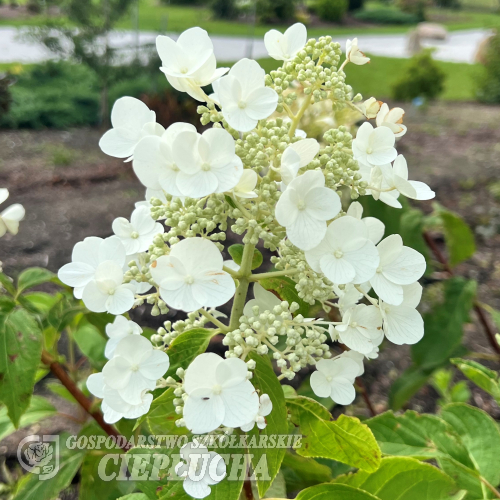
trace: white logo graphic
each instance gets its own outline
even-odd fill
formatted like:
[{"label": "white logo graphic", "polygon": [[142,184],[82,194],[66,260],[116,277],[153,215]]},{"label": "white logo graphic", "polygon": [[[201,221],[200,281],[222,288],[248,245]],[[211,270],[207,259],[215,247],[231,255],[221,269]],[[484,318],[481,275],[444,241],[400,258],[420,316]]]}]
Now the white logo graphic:
[{"label": "white logo graphic", "polygon": [[20,464],[27,472],[38,475],[40,480],[46,480],[55,476],[59,469],[59,436],[55,435],[32,435],[26,437],[18,444],[17,457]]}]

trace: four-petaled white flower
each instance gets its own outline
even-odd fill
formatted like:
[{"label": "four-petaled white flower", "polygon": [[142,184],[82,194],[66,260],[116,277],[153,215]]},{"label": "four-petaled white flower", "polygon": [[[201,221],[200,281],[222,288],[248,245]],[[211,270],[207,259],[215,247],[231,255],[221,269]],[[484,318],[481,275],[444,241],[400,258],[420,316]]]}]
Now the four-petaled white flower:
[{"label": "four-petaled white flower", "polygon": [[376,116],[376,121],[377,127],[383,126],[387,127],[394,133],[395,137],[400,137],[404,135],[407,131],[407,127],[403,123],[404,109],[397,107],[390,109],[388,105],[385,102],[380,108],[379,112]]},{"label": "four-petaled white flower", "polygon": [[202,88],[212,83],[227,72],[229,68],[217,68],[212,41],[205,30],[195,26],[183,32],[176,41],[166,36],[158,36],[156,40],[156,47],[162,63],[160,70],[165,74],[168,81],[176,90],[187,93],[197,101],[206,101],[207,97]]},{"label": "four-petaled white flower", "polygon": [[363,206],[358,202],[352,202],[347,211],[346,214],[362,221],[365,225],[368,231],[368,236],[371,241],[376,244],[381,240],[384,234],[385,230],[385,226],[383,222],[376,218],[372,217],[368,217],[362,218],[363,210]]},{"label": "four-petaled white flower", "polygon": [[223,264],[223,258],[216,245],[207,239],[199,238],[187,238],[171,247],[170,255],[161,257],[151,264],[151,275],[159,287],[162,299],[171,307],[189,312],[205,307],[216,307],[222,305],[232,298],[235,292],[235,284],[233,279],[229,274],[222,270]]},{"label": "four-petaled white flower", "polygon": [[370,58],[366,57],[364,53],[359,50],[358,44],[358,40],[359,39],[355,38],[351,41],[349,38],[346,43],[346,60],[356,65],[363,65],[370,62]]},{"label": "four-petaled white flower", "polygon": [[136,405],[141,404],[143,391],[155,389],[157,380],[165,374],[169,367],[169,356],[162,351],[153,349],[151,342],[145,337],[138,335],[129,335],[120,341],[115,349],[113,357],[104,367],[102,372],[106,386],[117,391],[120,397],[129,404]]},{"label": "four-petaled white flower", "polygon": [[[364,362],[365,355],[359,352],[352,350],[348,350],[350,351],[345,351],[338,357],[343,358],[347,358],[352,360],[356,362],[359,370],[356,376],[357,377],[358,377],[364,374]],[[382,334],[382,339],[383,337],[383,332]]]},{"label": "four-petaled white flower", "polygon": [[378,345],[373,342],[377,340],[383,335],[382,328],[382,318],[378,308],[372,305],[359,304],[345,312],[342,319],[342,324],[335,327],[341,342],[351,349],[364,354],[369,354]]},{"label": "four-petaled white flower", "polygon": [[[389,164],[383,165],[379,167],[382,178],[381,188],[384,190],[392,189],[395,193],[400,193],[409,198],[417,200],[429,200],[435,198],[435,193],[431,190],[427,184],[419,181],[408,181],[408,169],[406,160],[403,155],[398,155],[392,166]],[[392,206],[391,203],[398,204],[397,208],[401,207],[400,203],[394,195],[392,200],[381,196],[384,194],[391,194],[390,190],[388,193],[381,193],[380,200]]]},{"label": "four-petaled white flower", "polygon": [[185,421],[187,428],[195,434],[207,433],[216,429],[221,425],[234,428],[247,424],[255,418],[259,410],[259,398],[251,382],[247,379],[248,371],[246,363],[238,358],[224,359],[214,353],[205,353],[198,356],[185,371],[184,390],[188,396],[185,401],[183,417]]},{"label": "four-petaled white flower", "polygon": [[256,424],[259,429],[264,429],[267,425],[265,417],[271,413],[273,407],[272,402],[268,394],[262,394],[259,399],[259,409],[258,413],[254,419],[247,424],[240,427],[243,432],[248,432],[252,430]]},{"label": "four-petaled white flower", "polygon": [[213,87],[215,93],[214,100],[220,104],[223,116],[231,127],[241,132],[247,132],[255,128],[259,120],[267,118],[275,111],[278,101],[278,94],[272,89],[265,86],[265,72],[256,61],[250,60],[245,58],[236,63],[231,69],[227,75],[214,82]]},{"label": "four-petaled white flower", "polygon": [[316,364],[316,371],[312,373],[310,380],[311,388],[316,395],[324,398],[329,397],[336,403],[342,405],[348,405],[354,401],[355,397],[354,381],[359,371],[359,366],[357,362],[351,359],[339,357],[335,359],[321,359]]},{"label": "four-petaled white flower", "polygon": [[105,348],[105,358],[111,359],[118,344],[123,339],[130,335],[140,335],[143,330],[138,324],[133,321],[129,320],[123,316],[117,315],[113,323],[108,323],[105,328],[106,333],[109,338]]},{"label": "four-petaled white flower", "polygon": [[287,235],[291,242],[302,250],[310,250],[319,244],[327,231],[326,221],[334,218],[339,212],[341,208],[340,199],[336,192],[325,186],[325,179],[323,173],[319,171],[308,171],[293,180],[282,194],[276,206],[276,219],[278,223],[285,227]]},{"label": "four-petaled white flower", "polygon": [[115,234],[121,241],[125,248],[127,256],[148,250],[153,241],[154,237],[158,234],[164,233],[162,224],[155,222],[151,216],[150,210],[145,207],[138,207],[132,213],[130,221],[122,217],[116,218],[112,224],[112,229]]},{"label": "four-petaled white flower", "polygon": [[332,222],[328,227],[323,241],[316,247],[305,252],[306,260],[314,271],[323,273],[329,280],[338,285],[350,283],[359,284],[366,282],[374,275],[379,263],[378,251],[373,243],[369,238],[368,230],[363,222],[350,216],[344,216]]},{"label": "four-petaled white flower", "polygon": [[116,101],[112,109],[111,116],[111,121],[113,128],[107,131],[100,140],[99,145],[102,151],[106,154],[112,157],[132,159],[135,148],[141,139],[148,136],[159,136],[164,132],[164,128],[160,125],[156,123],[156,116],[155,112],[150,110],[142,101],[131,97],[122,97]]},{"label": "four-petaled white flower", "polygon": [[179,133],[173,142],[172,149],[173,158],[179,169],[176,179],[176,185],[181,194],[193,198],[199,198],[214,193],[219,193],[232,190],[240,181],[243,171],[243,165],[241,160],[235,153],[235,142],[231,135],[225,130],[212,127],[200,135],[194,131],[184,131]]},{"label": "four-petaled white flower", "polygon": [[370,283],[377,294],[383,301],[393,305],[400,305],[403,300],[403,285],[411,285],[420,279],[426,270],[426,264],[424,256],[412,248],[404,246],[401,236],[397,234],[393,234],[381,241],[377,246],[380,259],[380,263],[374,275],[370,280]]},{"label": "four-petaled white flower", "polygon": [[186,493],[192,498],[201,499],[207,497],[211,491],[210,487],[220,482],[226,475],[226,465],[222,457],[215,452],[209,450],[204,446],[195,440],[182,446],[180,450],[180,456],[182,460],[176,465],[175,471],[178,476],[184,478],[183,487]]},{"label": "four-petaled white flower", "polygon": [[412,345],[420,341],[424,334],[424,323],[420,314],[416,309],[420,301],[422,293],[422,286],[418,283],[403,286],[403,302],[397,306],[391,305],[382,301],[380,303],[380,310],[383,320],[383,328],[386,338],[392,342],[398,345],[408,344]]},{"label": "four-petaled white flower", "polygon": [[268,291],[258,283],[255,283],[253,286],[254,299],[249,300],[245,305],[243,312],[244,316],[250,317],[255,316],[252,309],[255,305],[259,307],[259,313],[262,313],[267,310],[272,311],[275,306],[281,304],[281,300],[275,295],[271,292]]},{"label": "four-petaled white flower", "polygon": [[303,48],[307,41],[307,28],[301,23],[296,23],[288,28],[284,34],[276,30],[271,30],[265,34],[264,39],[265,46],[269,54],[269,56],[277,60],[288,61],[294,58]]},{"label": "four-petaled white flower", "polygon": [[[11,205],[0,213],[0,237],[4,236],[7,231],[12,234],[17,235],[19,227],[19,222],[23,219],[25,215],[25,211],[24,207],[20,203]],[[0,188],[0,204],[4,202],[9,196],[9,191],[5,188]]]},{"label": "four-petaled white flower", "polygon": [[148,188],[155,190],[162,190],[176,197],[181,197],[182,193],[177,186],[177,177],[180,171],[174,160],[172,152],[172,145],[178,134],[188,131],[196,134],[196,128],[192,125],[187,123],[179,122],[171,125],[167,129],[160,137],[147,137],[140,141],[136,148],[134,153],[133,168],[135,173],[142,184]]},{"label": "four-petaled white flower", "polygon": [[135,419],[145,414],[149,411],[153,399],[153,395],[145,390],[141,392],[139,404],[130,404],[122,399],[117,390],[112,389],[104,383],[104,377],[102,373],[96,373],[89,376],[86,383],[87,387],[91,394],[103,400],[101,406],[105,422],[111,424],[118,422],[122,418],[131,419]]},{"label": "four-petaled white flower", "polygon": [[297,176],[299,169],[304,167],[310,163],[315,157],[319,151],[320,147],[319,143],[314,139],[309,138],[294,143],[286,148],[281,158],[281,165],[280,169],[281,179],[281,189],[283,192],[286,188]]},{"label": "four-petaled white flower", "polygon": [[365,165],[370,166],[384,165],[393,161],[397,156],[397,152],[394,147],[395,143],[395,137],[392,131],[387,127],[374,128],[370,123],[366,122],[361,125],[357,132],[356,138],[353,140],[352,147],[354,158],[359,162]]},{"label": "four-petaled white flower", "polygon": [[233,190],[234,195],[238,197],[248,199],[255,198],[258,196],[254,190],[257,184],[258,180],[258,174],[254,170],[244,169],[242,173],[241,177],[238,183]]}]

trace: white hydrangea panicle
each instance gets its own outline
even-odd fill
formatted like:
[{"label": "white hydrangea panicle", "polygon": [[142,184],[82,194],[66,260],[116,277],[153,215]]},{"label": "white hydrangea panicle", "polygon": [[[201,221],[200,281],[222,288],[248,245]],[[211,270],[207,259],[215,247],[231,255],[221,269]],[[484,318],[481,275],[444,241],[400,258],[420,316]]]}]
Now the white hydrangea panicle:
[{"label": "white hydrangea panicle", "polygon": [[365,225],[368,231],[368,236],[371,241],[376,244],[381,240],[384,234],[385,230],[385,226],[383,222],[376,218],[372,217],[362,217],[363,211],[363,206],[359,202],[355,201],[356,202],[352,202],[347,211],[346,214],[362,221]]},{"label": "white hydrangea panicle", "polygon": [[383,335],[382,328],[382,318],[378,307],[371,305],[359,304],[345,311],[342,318],[342,324],[336,326],[335,329],[341,342],[351,349],[364,354],[370,354],[376,346],[374,342]]},{"label": "white hydrangea panicle", "polygon": [[[0,237],[4,236],[8,232],[14,235],[18,234],[19,226],[19,222],[23,220],[25,215],[25,208],[20,204],[12,204],[0,213]],[[8,189],[4,188],[0,188],[0,204],[7,200],[9,193]]]},{"label": "white hydrangea panicle", "polygon": [[109,339],[107,342],[105,349],[105,357],[110,360],[114,355],[115,350],[120,341],[130,335],[140,335],[143,330],[138,324],[119,314],[112,323],[108,323],[105,328],[106,334]]},{"label": "white hydrangea panicle", "polygon": [[265,86],[265,72],[256,61],[245,58],[237,62],[231,69],[227,75],[213,83],[214,94],[213,99],[220,104],[223,116],[231,127],[240,132],[247,132],[255,128],[259,120],[269,117],[276,109],[278,101],[278,96],[275,90]]},{"label": "white hydrangea panicle", "polygon": [[345,216],[335,220],[328,226],[325,237],[318,246],[305,252],[305,256],[308,263],[315,272],[322,273],[331,281],[338,285],[351,283],[360,284],[370,280],[375,273],[379,263],[379,257],[376,247],[369,238],[368,230],[363,222],[350,216]]},{"label": "white hydrangea panicle", "polygon": [[205,353],[196,357],[185,371],[184,387],[187,397],[185,401],[183,417],[187,428],[195,434],[201,434],[213,431],[222,425],[227,427],[236,428],[247,424],[257,416],[259,409],[259,398],[252,383],[248,379],[248,368],[245,362],[238,358],[224,359],[214,353]]},{"label": "white hydrangea panicle", "polygon": [[181,194],[193,198],[200,198],[213,193],[220,193],[231,190],[237,186],[243,173],[243,165],[241,159],[235,154],[235,142],[231,135],[224,129],[212,128],[207,130],[201,135],[193,131],[180,132],[175,139],[172,146],[172,152],[175,163],[180,170],[176,178],[176,185]]},{"label": "white hydrangea panicle", "polygon": [[204,446],[195,440],[182,446],[180,450],[181,461],[175,467],[175,472],[179,477],[184,478],[183,487],[186,493],[191,497],[197,499],[201,499],[207,497],[211,492],[210,486],[217,484],[225,478],[226,474],[226,465],[222,457],[215,452],[209,450]]},{"label": "white hydrangea panicle", "polygon": [[426,262],[424,256],[417,251],[409,247],[404,246],[401,236],[397,234],[393,234],[381,241],[377,246],[380,259],[380,263],[374,275],[370,280],[370,283],[377,295],[385,302],[396,306],[402,304],[403,300],[403,285],[410,285],[418,281],[423,275],[426,269]]},{"label": "white hydrangea panicle", "polygon": [[288,61],[294,58],[304,47],[307,41],[307,28],[301,23],[296,23],[288,28],[284,34],[274,29],[267,32],[264,37],[264,43],[270,57],[282,61]]},{"label": "white hydrangea panicle", "polygon": [[320,147],[319,143],[314,139],[309,138],[295,142],[286,148],[281,158],[280,175],[281,173],[281,190],[284,191],[288,185],[297,177],[299,169],[300,169],[311,163],[319,151]]},{"label": "white hydrangea panicle", "polygon": [[403,125],[404,109],[397,107],[390,109],[387,103],[383,103],[380,108],[376,116],[376,123],[377,127],[383,126],[387,127],[394,133],[395,137],[400,137],[404,135],[407,130],[407,126]]},{"label": "white hydrangea panicle", "polygon": [[294,245],[303,250],[309,250],[320,244],[327,230],[326,221],[332,219],[340,212],[341,206],[340,199],[336,192],[325,186],[325,179],[322,172],[310,170],[295,178],[281,195],[276,206],[276,221],[286,228],[287,236]]},{"label": "white hydrangea panicle", "polygon": [[249,300],[245,305],[243,312],[244,316],[250,317],[254,316],[253,307],[258,306],[260,312],[268,311],[272,311],[274,307],[281,304],[281,300],[275,295],[272,292],[268,291],[258,283],[255,283],[253,286],[254,299]]},{"label": "white hydrangea panicle", "polygon": [[173,143],[178,134],[185,132],[191,132],[196,135],[196,128],[192,125],[187,123],[180,122],[170,125],[164,133],[159,137],[147,137],[140,141],[135,150],[133,165],[134,171],[141,183],[148,188],[154,190],[162,190],[171,195],[177,197],[181,197],[182,193],[177,186],[177,180],[180,170],[176,164],[173,157],[172,148]]},{"label": "white hydrangea panicle", "polygon": [[359,162],[370,167],[388,164],[397,158],[397,152],[394,147],[395,143],[395,137],[392,131],[387,127],[374,128],[370,123],[366,122],[359,127],[355,140],[353,140],[352,147],[354,158]]},{"label": "white hydrangea panicle", "polygon": [[101,406],[105,423],[114,424],[123,418],[130,419],[135,419],[149,412],[150,407],[153,400],[153,395],[145,390],[141,392],[139,404],[132,404],[128,403],[120,397],[119,392],[105,385],[103,373],[96,373],[89,376],[86,383],[89,392],[98,398],[103,400]]},{"label": "white hydrangea panicle", "polygon": [[229,274],[222,270],[223,264],[223,258],[216,245],[207,239],[199,238],[187,238],[172,246],[170,254],[159,258],[151,265],[151,275],[159,287],[161,298],[171,307],[189,312],[194,311],[203,307],[217,307],[229,301],[235,293],[235,284],[233,279]]},{"label": "white hydrangea panicle", "polygon": [[329,397],[336,403],[340,405],[349,405],[354,401],[356,393],[355,394],[354,382],[359,372],[359,364],[352,359],[344,357],[339,357],[334,359],[321,359],[316,364],[316,371],[312,373],[310,380],[310,384],[313,391],[318,397]]},{"label": "white hydrangea panicle", "polygon": [[212,83],[227,72],[229,68],[217,68],[212,41],[205,30],[195,26],[183,32],[176,41],[167,36],[158,36],[156,40],[156,47],[162,63],[160,69],[166,76],[168,81],[176,90],[187,93],[196,100],[204,102],[208,98],[202,88]]},{"label": "white hydrangea panicle", "polygon": [[346,43],[346,61],[351,62],[356,65],[362,65],[366,64],[370,62],[370,58],[366,57],[364,53],[359,50],[358,43],[358,39],[354,38],[353,40],[348,39]]},{"label": "white hydrangea panicle", "polygon": [[135,148],[141,139],[148,136],[161,136],[165,129],[161,125],[156,123],[156,116],[155,112],[150,110],[142,101],[131,97],[122,97],[116,101],[112,109],[111,116],[112,129],[108,130],[102,137],[99,142],[99,146],[104,153],[110,156],[131,160],[133,156]]},{"label": "white hydrangea panicle", "polygon": [[420,341],[424,334],[424,323],[422,317],[416,308],[421,300],[422,288],[419,283],[403,286],[403,300],[401,304],[396,306],[380,301],[380,309],[383,320],[383,328],[386,338],[393,343],[399,345],[408,344],[412,345]]},{"label": "white hydrangea panicle", "polygon": [[258,413],[254,419],[250,422],[240,427],[243,432],[248,432],[252,430],[256,424],[259,429],[264,429],[267,425],[265,417],[271,413],[273,407],[272,402],[268,394],[262,394],[259,399],[259,409]]},{"label": "white hydrangea panicle", "polygon": [[139,207],[134,210],[131,215],[130,222],[126,219],[122,217],[116,218],[112,224],[112,229],[114,233],[120,240],[124,246],[127,256],[146,251],[152,243],[155,236],[164,232],[162,224],[156,222],[152,219],[149,208],[143,207]]},{"label": "white hydrangea panicle", "polygon": [[141,404],[143,390],[155,390],[157,380],[161,378],[167,371],[169,367],[169,357],[165,352],[153,349],[151,342],[145,337],[138,335],[128,335],[119,342],[115,349],[113,356],[104,367],[102,372],[106,386],[117,391],[119,396],[128,403],[134,405]]}]

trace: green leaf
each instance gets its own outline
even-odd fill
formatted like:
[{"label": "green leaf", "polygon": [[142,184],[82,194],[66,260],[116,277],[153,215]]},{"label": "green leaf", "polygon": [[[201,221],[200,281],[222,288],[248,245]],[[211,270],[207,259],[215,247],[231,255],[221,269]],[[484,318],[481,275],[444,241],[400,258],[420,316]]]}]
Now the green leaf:
[{"label": "green leaf", "polygon": [[40,313],[44,314],[44,315],[48,314],[50,310],[61,297],[60,293],[54,295],[43,292],[33,292],[24,295],[23,299],[28,302]]},{"label": "green leaf", "polygon": [[21,416],[29,407],[35,381],[35,376],[40,362],[42,346],[42,334],[34,318],[27,312],[21,309],[17,309],[0,318],[0,399],[7,407],[9,416],[15,426],[19,426]]},{"label": "green leaf", "polygon": [[80,350],[89,360],[93,367],[100,369],[107,361],[104,355],[105,347],[107,342],[97,328],[89,323],[81,325],[76,332],[74,332],[73,337]]},{"label": "green leaf", "polygon": [[466,377],[486,392],[493,396],[496,402],[500,404],[500,381],[498,373],[489,369],[477,362],[470,360],[466,360],[458,358],[455,358],[450,360]]},{"label": "green leaf", "polygon": [[428,370],[424,370],[417,366],[410,366],[391,386],[389,394],[389,407],[395,410],[401,409],[409,399],[421,389],[427,382],[429,378],[433,373],[432,369]]},{"label": "green leaf", "polygon": [[[263,430],[259,430],[256,425],[249,433],[250,436],[255,436],[264,435],[268,436],[273,435],[285,435],[289,434],[285,399],[283,391],[268,357],[264,357],[259,355],[252,351],[248,357],[256,362],[256,366],[253,372],[252,382],[255,388],[262,394],[268,394],[272,402],[273,407],[271,413],[266,417],[267,425]],[[252,456],[252,463],[255,468],[262,460],[266,460],[267,464],[267,470],[270,480],[267,480],[257,477],[257,484],[259,495],[262,497],[271,485],[279,471],[286,451],[285,448],[274,447],[276,448],[253,448],[248,451]]]},{"label": "green leaf", "polygon": [[348,485],[331,483],[329,484],[324,484],[308,488],[300,492],[296,499],[297,500],[380,500],[379,498],[367,492]]},{"label": "green leaf", "polygon": [[274,291],[283,301],[287,301],[290,303],[295,302],[300,306],[296,314],[301,314],[305,317],[307,317],[309,310],[311,306],[300,298],[295,287],[295,283],[291,278],[285,277],[280,277],[276,278],[268,278],[258,281],[265,289]]},{"label": "green leaf", "polygon": [[14,285],[10,277],[9,277],[3,273],[0,272],[0,283],[10,295],[15,296],[16,296],[16,290]]},{"label": "green leaf", "polygon": [[454,403],[444,407],[441,414],[442,418],[451,425],[458,434],[468,451],[473,461],[476,470],[491,484],[495,486],[500,485],[500,430],[496,422],[484,411],[474,407],[461,403]]},{"label": "green leaf", "polygon": [[20,273],[18,280],[18,294],[22,293],[25,290],[42,284],[50,281],[55,278],[55,274],[43,268],[34,267],[27,269]]},{"label": "green leaf", "polygon": [[[242,257],[243,255],[244,245],[240,244],[234,244],[229,246],[227,250],[232,258],[236,264],[241,265]],[[261,266],[263,262],[263,257],[260,251],[255,248],[254,253],[252,259],[252,265],[251,269],[253,270]]]},{"label": "green leaf", "polygon": [[187,368],[194,358],[200,354],[205,352],[211,339],[215,334],[215,330],[199,328],[195,328],[182,333],[177,337],[173,341],[166,352],[169,356],[170,366],[166,376],[173,376],[179,367]]},{"label": "green leaf", "polygon": [[148,500],[148,496],[146,494],[142,493],[133,493],[119,498],[116,500]]},{"label": "green leaf", "polygon": [[59,493],[70,485],[72,480],[78,471],[84,458],[86,451],[77,449],[70,450],[65,447],[68,434],[60,434],[60,441],[59,461],[60,469],[54,477],[41,481],[38,475],[34,474],[27,474],[21,478],[16,487],[15,495],[12,500],[52,500],[59,496]]},{"label": "green leaf", "polygon": [[[53,405],[48,401],[46,399],[39,396],[33,396],[29,407],[21,417],[19,427],[22,428],[31,425],[44,419],[56,415],[57,411]],[[16,431],[16,429],[12,423],[8,416],[6,407],[2,407],[0,410],[0,441],[9,435]]]},{"label": "green leaf", "polygon": [[423,237],[424,225],[424,215],[422,211],[414,209],[408,209],[403,211],[400,221],[400,234],[403,240],[404,245],[413,248],[422,254],[425,258],[427,265],[427,269],[426,273],[430,271],[429,266],[430,259],[429,254],[429,249]]},{"label": "green leaf", "polygon": [[327,466],[322,464],[311,458],[306,458],[294,453],[287,451],[283,460],[282,467],[282,471],[286,481],[287,489],[290,492],[298,491],[317,484],[331,481],[332,477],[332,470]]},{"label": "green leaf", "polygon": [[453,480],[437,468],[410,458],[389,457],[382,460],[380,467],[377,471],[370,473],[362,471],[334,479],[334,483],[340,483],[349,485],[370,493],[382,500],[440,500],[449,499],[454,486]]},{"label": "green leaf", "polygon": [[45,383],[45,387],[49,389],[53,393],[72,403],[78,403],[73,396],[66,387],[61,384],[61,383],[57,381]]},{"label": "green leaf", "polygon": [[449,262],[452,267],[472,257],[476,250],[474,235],[467,223],[457,214],[439,207],[438,212],[441,219],[447,248],[449,255]]},{"label": "green leaf", "polygon": [[335,421],[331,421],[331,416],[327,409],[315,401],[304,397],[299,397],[285,400],[292,415],[292,422],[297,425],[302,436],[301,446],[296,448],[297,453],[305,457],[321,457],[335,460],[368,471],[374,471],[380,466],[381,452],[370,429],[356,418],[342,415]]},{"label": "green leaf", "polygon": [[173,401],[176,397],[173,388],[170,388],[165,391],[157,398],[152,403],[149,412],[138,420],[139,423],[145,420],[152,435],[180,435],[185,433],[185,429],[176,426],[175,421],[179,419],[179,415],[175,413],[175,406]]}]

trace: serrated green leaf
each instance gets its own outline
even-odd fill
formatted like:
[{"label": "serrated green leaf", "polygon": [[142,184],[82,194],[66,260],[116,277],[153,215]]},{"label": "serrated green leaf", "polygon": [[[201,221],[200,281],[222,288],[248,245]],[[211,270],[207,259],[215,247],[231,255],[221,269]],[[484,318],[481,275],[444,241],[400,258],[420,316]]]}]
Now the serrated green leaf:
[{"label": "serrated green leaf", "polygon": [[307,317],[311,306],[300,298],[295,287],[295,283],[291,278],[285,277],[279,277],[275,278],[268,278],[258,281],[266,290],[273,290],[283,301],[287,301],[290,303],[295,302],[300,306],[296,314],[301,314],[305,317]]},{"label": "serrated green leaf", "polygon": [[496,401],[500,404],[500,381],[498,373],[489,369],[477,362],[471,360],[467,360],[456,358],[450,360],[465,376],[479,387],[494,397]]},{"label": "serrated green leaf", "polygon": [[[253,430],[249,432],[250,436],[269,435],[285,435],[289,434],[287,416],[284,393],[270,362],[269,358],[261,356],[252,351],[248,357],[256,362],[256,366],[253,372],[252,382],[255,388],[262,394],[268,394],[272,402],[273,406],[271,413],[266,417],[267,425],[263,430],[259,430],[256,425]],[[267,465],[267,471],[271,480],[267,480],[257,477],[257,483],[259,494],[262,497],[271,485],[273,481],[278,473],[286,451],[284,448],[274,447],[276,448],[253,448],[248,451],[252,456],[252,463],[256,468],[264,454]]]},{"label": "serrated green leaf", "polygon": [[202,328],[195,328],[182,333],[173,340],[167,351],[170,362],[170,366],[166,376],[173,376],[179,367],[187,368],[196,356],[205,352],[209,344],[211,338],[215,335],[216,331]]},{"label": "serrated green leaf", "polygon": [[446,210],[441,207],[437,209],[443,225],[443,230],[449,255],[449,262],[452,267],[472,257],[476,250],[474,235],[467,223],[456,213]]},{"label": "serrated green leaf", "polygon": [[8,276],[3,273],[0,272],[0,283],[10,295],[15,296],[16,296],[16,290],[14,285],[12,281]]},{"label": "serrated green leaf", "polygon": [[382,500],[440,500],[449,499],[455,485],[452,479],[435,467],[411,458],[390,457],[383,459],[379,469],[372,473],[361,471],[334,479],[334,483],[346,484],[370,493]]},{"label": "serrated green leaf", "polygon": [[0,318],[0,400],[8,407],[8,414],[14,425],[18,427],[21,416],[29,407],[35,381],[35,377],[40,361],[42,346],[42,334],[35,319],[27,312],[21,309],[17,309]]},{"label": "serrated green leaf", "polygon": [[107,342],[97,328],[89,323],[81,325],[74,333],[73,337],[80,350],[89,360],[93,367],[98,369],[102,368],[107,361],[106,357],[104,356],[105,348]]},{"label": "serrated green leaf", "polygon": [[60,293],[54,295],[43,292],[31,292],[23,296],[23,299],[28,302],[40,313],[44,314],[48,314],[50,310],[61,297]]},{"label": "serrated green leaf", "polygon": [[321,464],[312,458],[306,458],[294,453],[287,451],[283,460],[282,467],[282,471],[285,478],[288,492],[298,491],[317,484],[331,481],[332,477],[332,472],[329,466]]},{"label": "serrated green leaf", "polygon": [[28,289],[42,284],[51,281],[56,277],[55,274],[43,268],[34,267],[27,269],[20,273],[18,280],[18,294],[19,294]]},{"label": "serrated green leaf", "polygon": [[165,391],[157,398],[152,403],[149,412],[138,420],[138,424],[145,420],[152,435],[180,435],[185,433],[185,429],[176,426],[175,421],[179,419],[179,415],[175,413],[175,406],[173,401],[176,397],[173,388],[170,388]]},{"label": "serrated green leaf", "polygon": [[70,450],[65,447],[68,434],[60,434],[60,441],[59,461],[60,469],[54,477],[42,481],[37,474],[27,474],[23,476],[16,486],[15,494],[12,500],[54,500],[62,490],[69,486],[72,480],[78,471],[84,458],[86,451],[77,449]]},{"label": "serrated green leaf", "polygon": [[[56,415],[57,411],[53,405],[48,401],[46,399],[39,396],[33,396],[29,407],[21,417],[19,427],[22,428],[31,425],[44,419]],[[0,441],[9,435],[16,431],[16,429],[12,423],[8,416],[6,407],[2,407],[0,410]]]},{"label": "serrated green leaf", "polygon": [[379,498],[369,493],[345,484],[337,484],[331,483],[311,487],[304,490],[296,497],[296,500],[380,500]]},{"label": "serrated green leaf", "polygon": [[299,431],[302,436],[301,446],[296,448],[298,454],[305,457],[322,457],[338,461],[368,471],[374,471],[379,467],[381,458],[381,451],[370,429],[356,418],[342,415],[335,421],[331,421],[331,416],[327,409],[315,401],[304,397],[286,399],[286,403],[292,414],[292,422],[299,427]]},{"label": "serrated green leaf", "polygon": [[454,403],[443,407],[441,414],[442,418],[457,432],[468,451],[479,474],[487,480],[492,485],[497,486],[500,482],[500,434],[500,430],[496,422],[484,411],[474,407],[461,403]]},{"label": "serrated green leaf", "polygon": [[[240,244],[234,244],[229,246],[227,250],[233,260],[236,264],[241,265],[242,257],[243,255],[244,245]],[[259,250],[255,248],[254,251],[251,268],[253,270],[261,266],[263,262],[263,258],[262,254]]]}]

